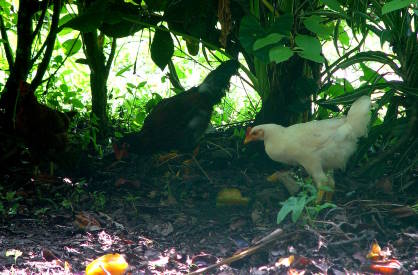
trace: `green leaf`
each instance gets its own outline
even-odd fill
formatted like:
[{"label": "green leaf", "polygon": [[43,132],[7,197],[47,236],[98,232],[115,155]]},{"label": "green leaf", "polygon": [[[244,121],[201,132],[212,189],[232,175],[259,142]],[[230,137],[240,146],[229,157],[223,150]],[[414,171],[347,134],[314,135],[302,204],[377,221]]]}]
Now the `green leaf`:
[{"label": "green leaf", "polygon": [[60,89],[64,94],[68,93],[69,89],[67,85],[66,84],[62,84],[60,85]]},{"label": "green leaf", "polygon": [[272,33],[262,38],[256,40],[253,45],[253,50],[255,51],[266,46],[274,44],[279,42],[279,41],[285,36],[277,33]]},{"label": "green leaf", "polygon": [[406,7],[412,4],[418,4],[417,1],[418,0],[392,0],[392,1],[385,3],[382,8],[382,15],[398,10]]},{"label": "green leaf", "polygon": [[87,8],[82,14],[78,16],[73,18],[67,22],[60,26],[60,28],[66,28],[66,27],[81,31],[82,32],[91,32],[97,29],[102,23],[109,6],[109,1],[97,0]]},{"label": "green leaf", "polygon": [[294,53],[293,52],[290,48],[282,46],[278,46],[269,50],[269,59],[272,63],[273,62],[279,63],[287,60],[291,57],[292,57]]},{"label": "green leaf", "polygon": [[294,20],[293,14],[287,13],[278,17],[276,21],[268,28],[268,33],[279,33],[288,36],[291,32],[293,26]]},{"label": "green leaf", "polygon": [[360,67],[363,72],[363,74],[359,79],[366,82],[373,84],[377,82],[378,83],[384,83],[386,82],[384,78],[377,72],[372,69],[363,63],[360,63]]},{"label": "green leaf", "polygon": [[296,45],[301,49],[302,49],[302,52],[298,52],[298,56],[299,55],[303,58],[314,61],[314,62],[323,63],[325,60],[321,55],[322,48],[320,43],[318,39],[314,37],[306,35],[297,35],[295,38]]},{"label": "green leaf", "polygon": [[72,97],[71,104],[72,106],[77,109],[82,109],[84,108],[84,104],[79,100],[81,99],[73,98]]},{"label": "green leaf", "polygon": [[155,64],[162,70],[166,67],[170,60],[174,52],[174,44],[171,36],[169,32],[159,29],[157,29],[154,36],[151,46],[151,57]]},{"label": "green leaf", "polygon": [[332,10],[342,13],[345,13],[343,8],[341,6],[339,2],[335,0],[321,0],[321,2],[327,6]]},{"label": "green leaf", "polygon": [[296,197],[292,196],[284,202],[282,207],[278,213],[277,218],[277,224],[280,224],[288,214],[292,212],[292,221],[295,222],[298,220],[304,209],[307,203],[307,199],[306,195],[302,195],[304,196]]},{"label": "green leaf", "polygon": [[348,35],[347,31],[345,31],[343,26],[341,24],[338,26],[339,34],[338,39],[341,43],[341,44],[345,46],[349,46],[350,44],[350,39]]},{"label": "green leaf", "polygon": [[261,26],[260,25],[257,19],[253,16],[244,16],[241,21],[240,26],[239,35],[239,39],[241,43],[245,50],[251,53],[253,50],[253,45],[256,40],[261,37],[265,36],[265,32]]},{"label": "green leaf", "polygon": [[278,213],[276,222],[279,224],[283,221],[288,214],[293,211],[294,204],[295,206],[297,202],[297,198],[292,196],[284,202],[282,207]]},{"label": "green leaf", "polygon": [[317,15],[312,15],[304,20],[303,23],[308,30],[312,32],[325,39],[327,39],[332,36],[333,32],[333,26],[327,25],[321,22],[325,20],[324,19]]},{"label": "green leaf", "polygon": [[302,213],[305,207],[306,203],[306,195],[305,195],[301,197],[300,196],[293,208],[292,216],[292,222],[294,222],[294,223],[298,220]]},{"label": "green leaf", "polygon": [[373,61],[388,65],[397,73],[401,72],[399,68],[394,61],[383,52],[379,51],[369,51],[365,52],[361,52],[345,60],[339,64],[338,64],[337,68],[344,69],[351,65],[360,63],[362,62]]},{"label": "green leaf", "polygon": [[74,39],[70,39],[64,42],[63,43],[62,45],[64,49],[66,55],[70,56],[75,54],[76,53],[81,49],[82,45],[80,39],[76,38]]},{"label": "green leaf", "polygon": [[126,66],[120,70],[116,73],[116,76],[122,76],[124,72],[128,71],[133,65],[134,64],[130,64]]}]

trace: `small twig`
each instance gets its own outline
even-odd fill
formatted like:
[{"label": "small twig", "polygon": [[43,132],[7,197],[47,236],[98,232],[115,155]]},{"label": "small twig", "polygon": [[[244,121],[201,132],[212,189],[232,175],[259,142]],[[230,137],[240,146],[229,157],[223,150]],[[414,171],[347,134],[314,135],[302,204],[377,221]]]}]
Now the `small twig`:
[{"label": "small twig", "polygon": [[[272,243],[277,240],[279,236],[283,235],[283,230],[279,228],[257,242],[254,246],[250,247],[245,250],[238,253],[217,263],[204,268],[199,269],[193,272],[189,273],[189,275],[195,275],[205,273],[220,266],[228,264],[244,258],[257,252],[261,249]],[[289,235],[290,234],[285,235],[281,237],[283,238]]]},{"label": "small twig", "polygon": [[203,168],[199,163],[195,157],[196,156],[192,156],[192,158],[197,166],[200,170],[205,176],[212,185],[213,183],[213,182],[209,176]]},{"label": "small twig", "polygon": [[352,243],[361,241],[365,239],[366,239],[367,235],[365,234],[359,237],[355,238],[354,238],[347,240],[340,241],[329,243],[326,244],[329,246],[337,246],[346,245]]},{"label": "small twig", "polygon": [[207,141],[207,143],[212,145],[218,148],[224,152],[232,158],[233,156],[230,152],[223,147],[217,144],[210,141]]}]

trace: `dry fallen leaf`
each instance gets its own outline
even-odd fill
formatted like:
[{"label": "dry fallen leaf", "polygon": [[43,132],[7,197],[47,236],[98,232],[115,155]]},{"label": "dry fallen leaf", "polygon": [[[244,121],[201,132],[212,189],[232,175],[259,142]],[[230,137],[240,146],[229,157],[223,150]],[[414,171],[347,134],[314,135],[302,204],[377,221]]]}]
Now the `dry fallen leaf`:
[{"label": "dry fallen leaf", "polygon": [[77,226],[81,229],[85,230],[86,231],[96,231],[100,229],[101,227],[100,223],[91,215],[85,212],[81,212],[76,215],[74,223]]},{"label": "dry fallen leaf", "polygon": [[244,206],[248,204],[249,200],[249,198],[245,197],[243,197],[239,189],[235,188],[224,188],[218,193],[216,201],[216,206],[229,206],[236,205]]}]

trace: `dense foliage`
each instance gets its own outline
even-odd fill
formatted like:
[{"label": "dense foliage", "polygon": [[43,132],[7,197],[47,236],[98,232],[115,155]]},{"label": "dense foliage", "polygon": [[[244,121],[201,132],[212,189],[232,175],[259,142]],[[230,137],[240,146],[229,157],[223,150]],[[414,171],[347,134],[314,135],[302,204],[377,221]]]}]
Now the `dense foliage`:
[{"label": "dense foliage", "polygon": [[[418,69],[418,45],[417,41],[418,13],[416,1],[348,0],[295,1],[291,0],[150,0],[62,1],[0,0],[0,25],[2,50],[0,59],[2,92],[0,104],[4,114],[3,123],[10,126],[14,116],[17,86],[20,79],[29,82],[43,102],[56,109],[77,110],[87,123],[83,135],[84,143],[103,141],[113,133],[110,123],[119,120],[125,128],[138,129],[149,111],[164,97],[185,91],[185,86],[197,85],[206,72],[193,78],[195,67],[192,62],[196,61],[202,64],[232,58],[240,58],[242,72],[240,82],[255,90],[262,102],[261,107],[252,94],[239,101],[234,97],[224,101],[213,117],[214,124],[231,123],[255,118],[256,123],[273,122],[287,125],[316,118],[328,118],[362,94],[371,94],[375,104],[369,137],[363,142],[353,164],[361,160],[366,152],[372,148],[371,158],[360,172],[371,171],[376,175],[391,174],[399,176],[417,163],[417,142]],[[358,78],[344,77],[343,71],[353,72]],[[160,69],[165,73],[155,80],[149,75],[157,75]],[[156,66],[145,66],[150,57]]]}]

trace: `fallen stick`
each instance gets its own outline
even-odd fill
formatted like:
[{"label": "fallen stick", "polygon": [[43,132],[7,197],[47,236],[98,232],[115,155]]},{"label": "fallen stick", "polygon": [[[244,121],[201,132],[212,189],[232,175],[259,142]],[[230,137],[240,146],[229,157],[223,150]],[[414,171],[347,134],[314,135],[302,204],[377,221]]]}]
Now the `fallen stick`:
[{"label": "fallen stick", "polygon": [[255,243],[255,245],[244,250],[230,257],[225,259],[218,263],[209,266],[204,268],[201,268],[193,272],[189,273],[189,275],[195,275],[203,273],[221,266],[224,265],[229,264],[236,261],[246,257],[255,253],[262,248],[273,242],[277,240],[278,237],[282,235],[283,231],[281,228],[275,230],[271,233]]}]

